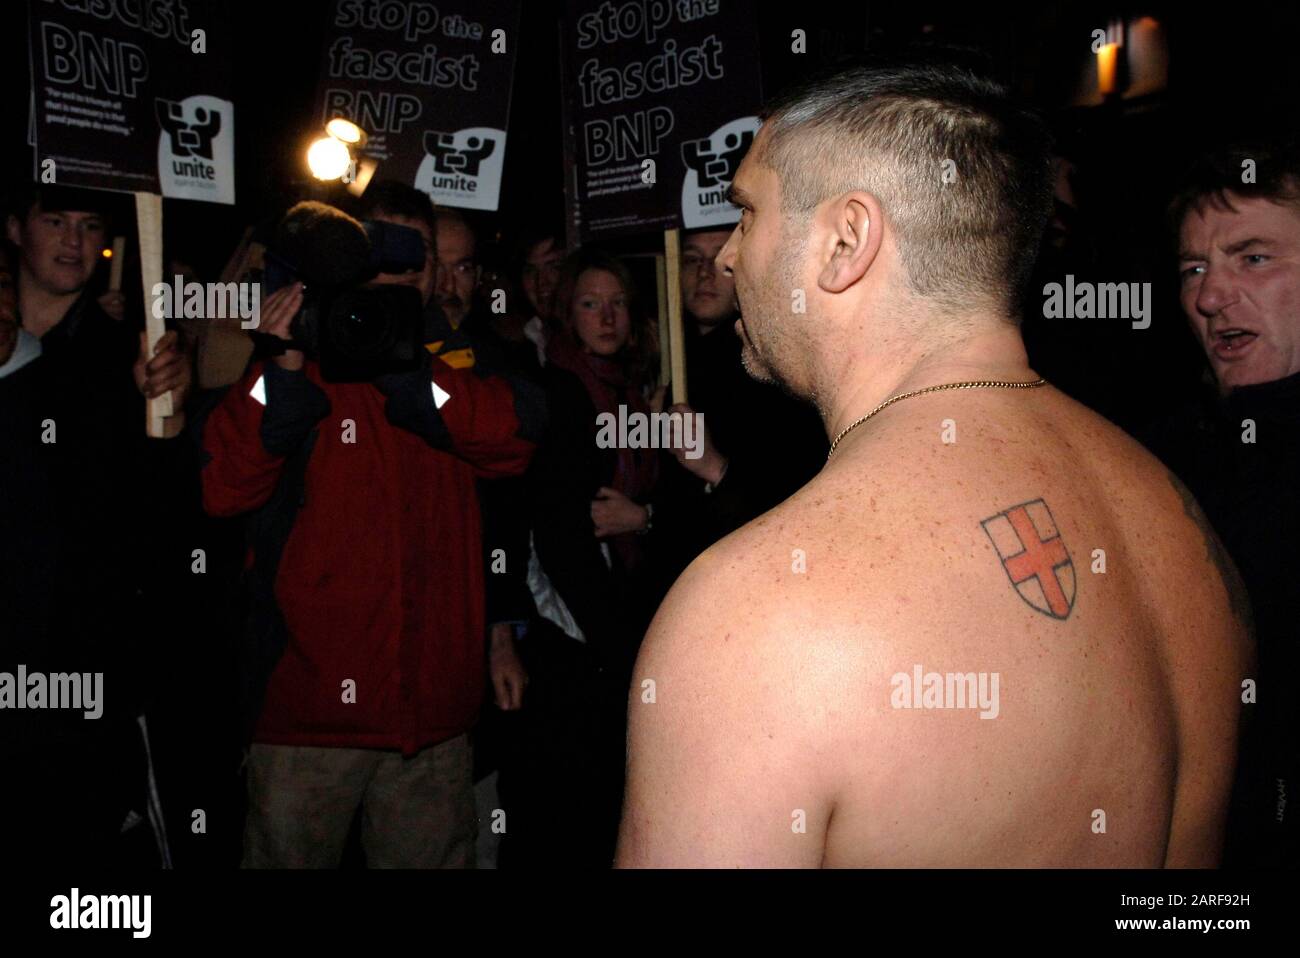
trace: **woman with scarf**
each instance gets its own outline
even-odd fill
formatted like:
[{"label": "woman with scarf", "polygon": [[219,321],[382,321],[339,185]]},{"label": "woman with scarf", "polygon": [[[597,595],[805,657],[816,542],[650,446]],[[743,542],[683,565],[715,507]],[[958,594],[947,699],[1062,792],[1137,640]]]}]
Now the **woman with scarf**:
[{"label": "woman with scarf", "polygon": [[536,464],[538,506],[533,529],[539,561],[604,672],[625,682],[630,676],[640,639],[662,595],[653,553],[653,501],[661,473],[660,449],[628,448],[625,442],[608,443],[610,429],[600,429],[606,413],[617,423],[651,413],[647,396],[651,359],[658,356],[653,331],[640,314],[631,275],[619,260],[600,252],[586,250],[571,257],[563,270],[556,296],[561,328],[547,343],[547,380],[551,433]]},{"label": "woman with scarf", "polygon": [[634,413],[650,413],[647,394],[658,349],[654,332],[640,312],[631,275],[617,258],[595,251],[579,251],[566,261],[555,296],[559,327],[547,341],[545,370],[550,426],[530,472],[534,497],[533,540],[536,557],[528,577],[543,621],[533,625],[519,647],[531,680],[524,707],[531,715],[519,759],[530,771],[515,778],[520,811],[534,819],[511,835],[530,839],[516,843],[516,862],[540,863],[561,854],[567,863],[607,868],[612,861],[621,804],[629,681],[641,638],[665,590],[654,554],[653,501],[661,472],[661,449],[634,449],[600,436],[600,414],[612,414],[616,423]]}]

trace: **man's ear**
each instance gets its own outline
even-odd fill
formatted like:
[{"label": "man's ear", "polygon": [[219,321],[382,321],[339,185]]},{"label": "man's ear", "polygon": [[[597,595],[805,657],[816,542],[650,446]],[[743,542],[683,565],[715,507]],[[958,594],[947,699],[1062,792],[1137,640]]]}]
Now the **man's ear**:
[{"label": "man's ear", "polygon": [[841,293],[861,279],[873,262],[881,246],[883,217],[879,202],[875,196],[865,191],[854,191],[840,196],[825,208],[828,256],[818,277],[820,288],[831,293]]},{"label": "man's ear", "polygon": [[21,247],[21,224],[15,215],[11,214],[7,216],[6,229],[6,234],[10,243],[17,247]]}]

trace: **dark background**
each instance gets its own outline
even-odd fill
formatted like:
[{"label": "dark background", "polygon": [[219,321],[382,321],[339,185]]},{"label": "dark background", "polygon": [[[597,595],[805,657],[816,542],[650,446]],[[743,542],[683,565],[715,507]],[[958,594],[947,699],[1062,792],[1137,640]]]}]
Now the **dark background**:
[{"label": "dark background", "polygon": [[[1067,251],[1041,256],[1033,293],[1068,274],[1101,282],[1153,282],[1155,306],[1151,329],[1131,330],[1127,321],[1045,321],[1034,304],[1023,327],[1033,365],[1057,385],[1138,435],[1198,385],[1206,366],[1177,306],[1173,247],[1163,212],[1172,184],[1192,155],[1218,143],[1295,127],[1300,88],[1294,48],[1300,36],[1300,4],[1223,4],[1203,9],[1180,3],[944,4],[919,0],[903,3],[838,3],[802,0],[797,3],[756,3],[764,94],[769,96],[811,73],[857,58],[941,53],[993,76],[1047,117],[1057,137],[1058,152],[1070,160],[1077,213]],[[165,201],[164,226],[168,255],[195,267],[201,279],[215,279],[247,225],[266,220],[307,194],[329,199],[305,174],[305,147],[318,135],[311,109],[327,2],[274,3],[233,0],[237,47],[205,54],[230,57],[235,67],[237,206],[229,207],[179,200]],[[496,238],[505,249],[512,232],[539,221],[562,227],[564,210],[559,39],[566,27],[563,0],[525,0],[521,19],[504,178],[498,215],[470,214],[480,229],[482,254],[491,255]],[[1080,93],[1096,90],[1092,32],[1118,20],[1130,22],[1153,17],[1167,37],[1168,83],[1160,92],[1079,106]],[[25,2],[7,5],[1,40],[0,169],[7,181],[32,177],[26,132],[30,79]],[[617,253],[650,252],[662,242],[658,233],[617,242]],[[791,34],[806,31],[806,53],[791,52]],[[130,234],[129,198],[124,197],[121,231]]]},{"label": "dark background", "polygon": [[[1021,99],[1043,111],[1057,135],[1058,150],[1074,164],[1073,185],[1079,212],[1069,257],[1041,260],[1039,282],[1063,279],[1066,272],[1107,282],[1153,281],[1156,304],[1152,329],[1136,331],[1123,322],[1077,321],[1051,326],[1032,316],[1024,328],[1035,366],[1061,386],[1127,428],[1135,431],[1196,384],[1204,367],[1176,304],[1171,241],[1162,214],[1173,181],[1190,156],[1214,143],[1295,126],[1300,87],[1294,47],[1300,36],[1300,10],[1295,3],[1222,5],[1202,9],[1179,3],[943,4],[927,2],[849,3],[802,0],[797,3],[756,3],[764,92],[768,96],[809,74],[854,58],[942,52],[1002,81]],[[202,279],[215,279],[246,226],[268,218],[318,186],[307,179],[303,157],[317,131],[311,111],[327,2],[232,2],[238,45],[232,51],[209,49],[207,56],[229,56],[235,65],[237,206],[166,200],[164,218],[167,253],[194,266]],[[497,216],[472,214],[487,244],[537,220],[562,226],[564,212],[559,39],[566,28],[563,0],[524,0],[519,37],[501,206]],[[1168,85],[1159,93],[1088,106],[1074,105],[1080,91],[1096,88],[1091,31],[1144,16],[1156,19],[1168,39]],[[32,176],[26,129],[30,79],[25,2],[7,5],[0,47],[2,97],[0,169],[7,181]],[[651,251],[661,242],[657,234],[618,243],[619,252]],[[791,52],[793,30],[806,31],[807,52]]]},{"label": "dark background", "polygon": [[[1059,152],[1073,163],[1078,214],[1067,250],[1042,255],[1035,283],[1061,281],[1066,273],[1107,282],[1152,282],[1156,301],[1151,329],[1133,330],[1127,320],[1046,321],[1031,299],[1024,328],[1033,366],[1060,387],[1146,440],[1163,416],[1193,395],[1206,367],[1178,307],[1172,242],[1162,215],[1173,181],[1192,155],[1217,143],[1295,127],[1300,90],[1295,48],[1300,36],[1300,5],[1223,4],[1201,10],[1181,4],[944,5],[920,1],[845,4],[800,0],[796,3],[757,4],[764,91],[769,96],[803,76],[854,57],[941,50],[1004,82],[1020,98],[1044,111],[1057,135]],[[327,3],[234,2],[238,48],[206,55],[231,57],[235,72],[237,205],[230,207],[168,199],[163,212],[168,255],[193,264],[202,279],[215,279],[246,227],[274,215],[309,189],[303,157],[317,131],[311,109]],[[558,0],[524,0],[520,34],[500,214],[478,219],[488,240],[537,219],[563,224],[559,57],[563,4]],[[1089,106],[1074,105],[1080,91],[1095,87],[1091,35],[1114,18],[1155,17],[1168,39],[1168,85],[1162,92]],[[32,178],[32,162],[26,134],[30,80],[25,2],[6,3],[0,39],[0,171],[6,184]],[[222,740],[225,718],[204,713],[177,730],[190,738],[170,747],[208,770],[209,780],[170,784],[177,809],[221,808],[235,815],[240,803],[235,779],[221,763],[204,758]],[[212,830],[225,838],[206,844],[190,835],[188,817],[172,823],[173,853],[179,863],[225,863],[238,856],[238,826],[214,812]],[[182,630],[167,666],[177,676],[223,682],[215,643]],[[177,713],[191,715],[190,701],[219,701],[220,690],[197,690],[184,680],[170,694],[183,699]],[[619,245],[623,251],[652,251],[661,241],[657,233]],[[806,30],[807,52],[791,52],[791,32]],[[132,218],[127,212],[119,227],[129,235]]]},{"label": "dark background", "polygon": [[[1294,122],[1300,83],[1294,48],[1300,37],[1300,16],[1294,3],[1221,5],[1207,9],[1179,3],[1123,4],[1092,3],[1040,4],[836,3],[802,0],[797,3],[757,3],[765,94],[838,60],[864,54],[950,46],[1049,114],[1064,144],[1094,176],[1099,199],[1112,209],[1131,211],[1116,223],[1128,221],[1160,193],[1187,150],[1234,130]],[[317,132],[311,114],[326,2],[231,2],[241,25],[234,51],[209,50],[207,56],[230,56],[235,63],[237,120],[237,206],[233,209],[185,201],[167,200],[168,234],[206,273],[220,268],[244,225],[287,200],[304,168],[303,152]],[[564,26],[561,0],[524,0],[518,54],[501,209],[513,218],[562,215],[559,38]],[[1067,107],[1090,59],[1090,34],[1114,17],[1153,16],[1167,29],[1171,54],[1168,91],[1115,109]],[[27,100],[30,89],[25,2],[6,3],[0,49],[2,171],[6,179],[31,176],[31,152],[26,146]],[[807,31],[807,53],[791,53],[790,35],[797,28]],[[1128,225],[1114,230],[1117,240],[1135,242]]]},{"label": "dark background", "polygon": [[[1151,329],[1133,331],[1125,321],[1045,321],[1032,308],[1023,327],[1033,366],[1066,391],[1140,437],[1196,388],[1207,368],[1177,305],[1173,248],[1163,212],[1173,182],[1190,157],[1214,144],[1295,126],[1300,92],[1295,46],[1300,37],[1300,4],[1250,4],[1197,8],[1183,3],[945,4],[916,0],[905,3],[838,3],[804,0],[797,3],[756,3],[765,96],[839,62],[882,56],[942,54],[992,76],[1047,117],[1057,137],[1059,152],[1071,161],[1078,215],[1066,253],[1041,256],[1033,292],[1069,273],[1099,282],[1152,282],[1155,304]],[[194,266],[201,279],[215,279],[247,226],[265,220],[309,194],[328,199],[305,172],[305,149],[318,134],[311,109],[328,2],[230,2],[238,20],[236,49],[205,54],[232,57],[235,75],[237,206],[230,207],[179,200],[164,201],[165,254]],[[480,253],[491,256],[494,238],[506,249],[512,232],[539,221],[562,227],[564,210],[559,39],[566,28],[563,0],[524,0],[519,37],[500,213],[469,215],[480,228]],[[1077,106],[1080,92],[1096,90],[1092,32],[1118,19],[1131,23],[1141,17],[1155,18],[1168,40],[1168,84],[1160,93]],[[11,3],[0,39],[2,97],[0,169],[7,180],[31,177],[32,161],[26,138],[30,77],[25,3]],[[658,233],[617,242],[617,253],[650,252],[662,242]],[[806,31],[806,53],[792,53],[791,34]],[[124,197],[121,232],[131,234],[130,198]]]}]

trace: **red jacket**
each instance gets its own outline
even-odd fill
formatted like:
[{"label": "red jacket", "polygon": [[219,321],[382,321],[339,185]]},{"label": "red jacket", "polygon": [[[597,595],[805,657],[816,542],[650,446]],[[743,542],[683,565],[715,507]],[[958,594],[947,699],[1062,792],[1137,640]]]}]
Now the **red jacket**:
[{"label": "red jacket", "polygon": [[313,361],[297,374],[258,362],[226,395],[204,426],[203,499],[208,512],[223,517],[259,509],[273,496],[288,458],[317,430],[306,465],[303,494],[274,576],[274,595],[288,631],[287,646],[272,670],[253,738],[262,743],[399,749],[407,755],[467,731],[478,716],[485,682],[485,635],[480,517],[474,477],[517,475],[525,471],[534,448],[507,381],[469,369],[455,369],[434,357],[430,389],[429,372],[389,378],[384,391],[370,383],[325,383]]}]

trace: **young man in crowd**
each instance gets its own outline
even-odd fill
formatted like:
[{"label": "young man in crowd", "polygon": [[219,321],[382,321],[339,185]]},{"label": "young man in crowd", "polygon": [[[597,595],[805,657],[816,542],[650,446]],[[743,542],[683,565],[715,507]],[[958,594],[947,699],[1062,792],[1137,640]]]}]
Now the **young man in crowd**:
[{"label": "young man in crowd", "polygon": [[671,544],[670,575],[676,575],[705,548],[785,499],[813,477],[826,459],[826,440],[813,407],[786,394],[777,385],[757,382],[744,371],[736,325],[739,316],[733,277],[716,267],[715,260],[731,233],[727,230],[704,230],[687,233],[682,239],[681,284],[686,334],[686,377],[690,403],[673,403],[670,410],[687,416],[701,412],[706,432],[699,457],[689,458],[683,445],[671,449],[683,471],[671,476],[660,525]]},{"label": "young man in crowd", "polygon": [[566,253],[563,235],[560,231],[546,228],[535,228],[523,236],[520,246],[522,253],[519,265],[520,284],[533,314],[523,325],[523,335],[536,346],[539,365],[544,366],[546,362],[546,343],[559,319],[555,314],[555,292]]},{"label": "young man in crowd", "polygon": [[[145,398],[171,392],[178,413],[166,420],[169,437],[181,431],[190,366],[173,330],[147,356],[141,322],[125,322],[106,313],[92,291],[92,280],[108,237],[110,194],[59,187],[26,186],[17,190],[9,207],[5,233],[17,257],[0,293],[0,407],[4,409],[5,529],[0,535],[0,605],[7,611],[0,672],[22,666],[31,674],[75,673],[100,677],[103,711],[92,718],[62,711],[3,712],[0,723],[23,728],[0,737],[20,752],[6,801],[15,803],[16,840],[70,860],[107,864],[170,861],[152,776],[145,714],[150,711],[183,605],[179,598],[192,560],[174,517],[184,500],[190,460],[182,443],[146,437]],[[132,849],[145,821],[153,823],[157,840],[145,837],[143,859]]]}]

